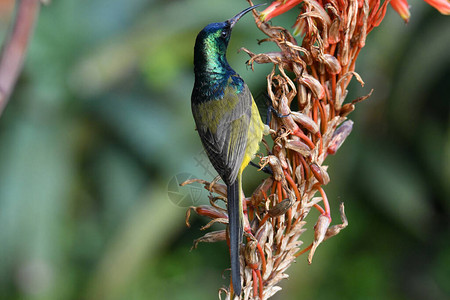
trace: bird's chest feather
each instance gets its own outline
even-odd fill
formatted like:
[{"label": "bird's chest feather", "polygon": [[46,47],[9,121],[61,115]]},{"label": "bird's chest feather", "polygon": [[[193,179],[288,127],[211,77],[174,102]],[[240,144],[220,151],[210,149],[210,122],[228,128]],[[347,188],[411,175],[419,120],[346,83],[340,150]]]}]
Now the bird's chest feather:
[{"label": "bird's chest feather", "polygon": [[241,106],[243,101],[247,100],[243,98],[244,94],[241,92],[240,88],[232,83],[232,79],[230,78],[227,85],[220,93],[220,98],[201,102],[193,103],[193,112],[197,127],[204,127],[199,129],[206,129],[213,134],[216,134],[218,128],[222,127],[224,122],[229,122],[241,117],[241,114],[237,112],[236,108]]}]

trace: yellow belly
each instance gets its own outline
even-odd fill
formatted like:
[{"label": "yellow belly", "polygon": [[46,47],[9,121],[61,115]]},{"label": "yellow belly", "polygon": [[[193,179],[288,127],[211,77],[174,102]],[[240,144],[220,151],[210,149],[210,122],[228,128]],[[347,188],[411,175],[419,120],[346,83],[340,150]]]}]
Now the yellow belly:
[{"label": "yellow belly", "polygon": [[251,160],[252,160],[259,149],[259,144],[262,139],[264,130],[264,125],[261,119],[258,109],[254,100],[252,98],[251,119],[249,125],[248,133],[247,138],[247,144],[244,156],[243,161],[240,168],[240,174],[245,169]]}]

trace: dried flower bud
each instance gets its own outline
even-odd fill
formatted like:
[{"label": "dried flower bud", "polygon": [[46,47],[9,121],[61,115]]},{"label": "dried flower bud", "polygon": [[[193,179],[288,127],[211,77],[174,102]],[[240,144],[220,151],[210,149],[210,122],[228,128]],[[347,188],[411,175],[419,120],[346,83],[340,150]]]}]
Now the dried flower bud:
[{"label": "dried flower bud", "polygon": [[298,93],[297,95],[299,104],[299,108],[303,108],[307,105],[308,101],[308,94],[305,86],[301,84],[298,84],[297,91],[298,89]]},{"label": "dried flower bud", "polygon": [[343,121],[342,125],[337,128],[332,137],[328,147],[327,152],[329,154],[335,154],[344,142],[348,135],[351,133],[353,125],[353,121],[349,120],[348,120],[344,122]]},{"label": "dried flower bud", "polygon": [[340,19],[340,15],[339,12],[335,6],[338,4],[334,4],[331,2],[332,3],[327,3],[324,7],[326,11],[327,11],[329,15],[331,15],[335,17],[333,20],[336,18]]},{"label": "dried flower bud", "polygon": [[323,63],[324,63],[326,67],[328,72],[334,75],[335,74],[337,74],[341,72],[341,66],[337,58],[332,55],[328,54],[324,54],[322,57]]},{"label": "dried flower bud", "polygon": [[315,134],[319,131],[319,127],[315,121],[311,118],[305,114],[304,114],[300,112],[295,111],[291,112],[291,115],[295,122],[296,122],[313,134]]},{"label": "dried flower bud", "polygon": [[239,49],[239,51],[243,51],[247,53],[250,57],[250,59],[245,63],[251,67],[253,71],[253,65],[255,62],[259,64],[272,63],[278,63],[283,61],[287,61],[287,59],[282,52],[270,52],[258,54],[256,54],[243,47]]},{"label": "dried flower bud", "polygon": [[355,105],[352,103],[348,103],[346,104],[341,108],[340,113],[341,117],[345,117],[355,109]]},{"label": "dried flower bud", "polygon": [[335,106],[336,110],[340,110],[345,99],[348,93],[348,90],[345,89],[343,92],[342,89],[339,85],[336,88],[336,95]]},{"label": "dried flower bud", "polygon": [[283,117],[282,116],[282,121],[287,130],[294,132],[298,130],[298,126],[297,125],[294,121],[291,115],[291,110],[290,110],[286,96],[283,95],[281,100],[279,104],[279,112]]},{"label": "dried flower bud", "polygon": [[367,37],[367,31],[368,25],[367,20],[368,22],[370,6],[368,1],[364,1],[362,5],[362,17],[360,20],[359,26],[361,27],[361,31],[360,32],[358,45],[361,49],[362,48],[365,46],[365,42]]},{"label": "dried flower bud", "polygon": [[256,206],[264,200],[263,192],[265,192],[272,186],[273,182],[273,181],[272,177],[268,177],[270,178],[265,179],[256,189],[253,193],[251,198],[251,202],[253,206]]},{"label": "dried flower bud", "polygon": [[325,90],[323,86],[321,84],[319,80],[318,80],[314,77],[308,74],[304,74],[299,78],[299,82],[304,85],[308,87],[312,92],[315,98],[319,99],[319,100],[324,98],[325,94]]},{"label": "dried flower bud", "polygon": [[272,225],[268,222],[265,222],[264,224],[260,226],[255,235],[254,235],[260,244],[265,244],[268,237],[269,232],[268,228]]},{"label": "dried flower bud", "polygon": [[317,46],[312,46],[311,49],[311,53],[315,61],[317,61],[321,63],[317,66],[319,67],[318,69],[320,74],[325,74],[325,67],[323,63],[322,52],[324,46],[321,48]]},{"label": "dried flower bud", "polygon": [[[349,37],[346,34],[342,43],[343,43],[342,47],[339,49],[341,50],[338,54],[338,56],[342,66],[348,66],[349,60],[349,41],[345,39]],[[349,29],[345,30],[348,31]]]},{"label": "dried flower bud", "polygon": [[284,148],[279,145],[278,143],[274,145],[273,150],[273,154],[279,158],[281,165],[283,169],[287,169],[288,167],[288,165],[286,161],[286,152]]},{"label": "dried flower bud", "polygon": [[318,60],[318,59],[320,55],[320,51],[319,47],[315,46],[312,46],[311,49],[311,53],[314,59],[317,60]]},{"label": "dried flower bud", "polygon": [[314,176],[318,181],[321,185],[325,185],[329,183],[330,179],[328,174],[324,169],[324,168],[320,166],[315,163],[311,163],[310,166],[310,168]]},{"label": "dried flower bud", "polygon": [[287,148],[295,151],[306,157],[307,156],[309,156],[311,152],[311,149],[306,144],[299,140],[290,139],[285,142],[285,147]]},{"label": "dried flower bud", "polygon": [[206,205],[202,205],[195,207],[190,207],[199,215],[205,216],[213,219],[216,218],[228,218],[228,216],[224,210],[220,210],[214,207]]},{"label": "dried flower bud", "polygon": [[[293,71],[297,77],[301,76],[301,75],[303,71],[306,67],[306,62],[302,59],[301,58],[298,62],[298,64],[293,64]],[[304,53],[306,57],[306,61],[308,61],[308,59],[311,59],[310,54],[306,49],[301,53]]]},{"label": "dried flower bud", "polygon": [[227,188],[225,184],[214,183],[216,184],[211,186],[210,184],[210,189],[208,189],[205,185],[205,188],[209,190],[209,191],[223,196],[227,196],[226,195]]},{"label": "dried flower bud", "polygon": [[298,182],[302,182],[300,181],[302,180],[304,176],[303,175],[303,165],[300,163],[297,167],[295,171],[295,175],[297,179]]},{"label": "dried flower bud", "polygon": [[320,215],[316,224],[314,227],[314,239],[313,244],[308,257],[308,262],[311,264],[315,251],[324,239],[328,228],[331,222],[331,220],[328,216],[324,215]]},{"label": "dried flower bud", "polygon": [[258,242],[255,240],[251,240],[246,244],[244,252],[245,263],[253,269],[257,269],[258,259],[257,250],[256,252]]},{"label": "dried flower bud", "polygon": [[338,18],[334,18],[334,19],[329,29],[328,38],[329,45],[330,44],[335,44],[339,42],[340,40],[340,22]]},{"label": "dried flower bud", "polygon": [[212,219],[216,219],[218,218],[222,219],[226,219],[229,217],[228,216],[224,210],[220,210],[215,207],[211,206],[203,205],[201,205],[196,207],[194,206],[189,207],[187,211],[186,212],[186,217],[185,222],[187,227],[190,227],[189,221],[190,215],[191,210],[193,210],[199,215],[208,217]]},{"label": "dried flower bud", "polygon": [[324,25],[329,26],[330,26],[331,22],[331,20],[328,14],[325,10],[322,4],[317,1],[313,0],[304,0],[304,2],[308,3],[313,6],[315,11],[317,11],[320,16],[320,20],[322,21]]},{"label": "dried flower bud", "polygon": [[289,199],[284,199],[269,210],[268,213],[270,217],[276,217],[285,214],[288,210],[293,204],[293,202]]},{"label": "dried flower bud", "polygon": [[274,179],[277,181],[281,181],[280,182],[284,180],[284,175],[283,170],[281,164],[279,160],[276,156],[272,155],[268,155],[270,156],[264,157],[261,160],[263,164],[269,164],[272,170]]}]

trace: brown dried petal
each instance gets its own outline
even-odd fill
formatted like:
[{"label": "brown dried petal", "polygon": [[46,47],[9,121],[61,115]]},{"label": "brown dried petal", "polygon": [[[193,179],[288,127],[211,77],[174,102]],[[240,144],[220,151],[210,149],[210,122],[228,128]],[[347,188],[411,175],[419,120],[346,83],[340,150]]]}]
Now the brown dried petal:
[{"label": "brown dried petal", "polygon": [[265,244],[268,237],[268,226],[270,226],[268,222],[265,222],[257,231],[255,235],[254,235],[255,237],[261,245],[263,245]]},{"label": "brown dried petal", "polygon": [[279,160],[276,156],[272,155],[270,155],[261,159],[263,163],[266,163],[267,162],[270,166],[272,170],[274,179],[277,181],[283,181],[284,179],[284,173],[281,164]]},{"label": "brown dried petal", "polygon": [[211,227],[213,224],[218,223],[224,224],[228,224],[228,217],[226,218],[217,218],[212,220],[208,223],[199,229],[201,230],[205,230]]},{"label": "brown dried petal", "polygon": [[327,230],[326,235],[324,239],[325,240],[333,236],[337,235],[340,231],[348,226],[348,222],[346,217],[344,208],[344,204],[343,201],[340,205],[340,212],[342,224],[339,224],[332,226]]},{"label": "brown dried petal", "polygon": [[295,247],[300,247],[303,243],[303,242],[298,240],[301,234],[307,230],[306,228],[301,228],[307,223],[304,221],[300,221],[293,227],[289,233],[291,240],[293,240],[297,241]]},{"label": "brown dried petal", "polygon": [[268,286],[273,285],[274,285],[284,279],[288,278],[288,275],[286,274],[282,274],[284,273],[277,272],[275,276],[268,281],[267,284]]},{"label": "brown dried petal", "polygon": [[203,236],[195,240],[191,249],[196,249],[199,243],[203,242],[210,243],[227,240],[226,239],[226,230],[218,230],[220,231],[215,231],[207,233]]},{"label": "brown dried petal", "polygon": [[337,74],[341,72],[341,66],[337,58],[332,55],[328,54],[324,54],[323,57],[323,61],[326,67],[328,72],[331,74]]},{"label": "brown dried petal", "polygon": [[282,120],[283,123],[287,130],[294,132],[298,130],[298,126],[293,119],[291,115],[291,111],[287,103],[287,99],[284,95],[281,102],[280,100],[279,113],[283,115]]},{"label": "brown dried petal", "polygon": [[190,179],[180,184],[180,186],[184,186],[196,182],[204,185],[205,189],[213,193],[219,194],[220,195],[226,198],[226,194],[227,188],[225,184],[220,184],[216,182],[213,185],[212,183],[205,180],[199,179]]},{"label": "brown dried petal", "polygon": [[340,110],[345,99],[348,93],[348,90],[344,90],[343,92],[341,86],[338,85],[336,89],[336,97],[335,106],[336,110]]},{"label": "brown dried petal", "polygon": [[[292,43],[288,41],[284,41],[283,43],[287,45],[290,48],[304,54],[304,58],[306,63],[308,64],[312,64],[312,58],[310,52],[306,49],[297,45],[295,45]],[[295,70],[294,71],[295,73]]]},{"label": "brown dried petal", "polygon": [[361,31],[359,43],[359,47],[362,48],[365,46],[365,43],[367,35],[367,22],[370,9],[368,0],[364,0],[366,1],[363,1],[363,16],[361,21],[362,21]]},{"label": "brown dried petal", "polygon": [[258,242],[254,240],[250,240],[246,245],[245,247],[244,254],[245,262],[249,265],[255,265],[258,263],[258,259],[257,250],[256,252]]},{"label": "brown dried petal", "polygon": [[338,18],[335,18],[332,23],[329,29],[328,40],[329,43],[331,44],[335,44],[339,42],[340,40],[340,22]]},{"label": "brown dried petal", "polygon": [[293,150],[299,153],[304,156],[309,156],[311,153],[311,149],[306,144],[299,140],[289,139],[290,140],[286,140],[285,145],[286,148]]},{"label": "brown dried petal", "polygon": [[269,53],[258,54],[251,57],[247,62],[248,65],[252,66],[252,70],[253,68],[253,63],[255,62],[259,64],[273,63],[276,64],[282,62],[283,58],[283,54],[280,52],[267,52]]},{"label": "brown dried petal", "polygon": [[270,177],[266,179],[257,187],[252,195],[251,199],[253,207],[254,206],[256,206],[264,200],[263,192],[265,192],[272,186],[273,182],[273,181],[272,177]]},{"label": "brown dried petal", "polygon": [[274,295],[279,291],[283,289],[282,288],[277,286],[273,286],[269,288],[265,288],[264,291],[263,295],[263,299],[268,299],[272,297]]},{"label": "brown dried petal", "polygon": [[311,53],[314,59],[318,60],[319,57],[321,53],[319,47],[315,46],[314,46],[312,47],[311,48]]},{"label": "brown dried petal", "polygon": [[297,179],[298,183],[299,182],[303,179],[303,165],[300,163],[297,167],[295,171],[295,175]]},{"label": "brown dried petal", "polygon": [[325,10],[323,6],[316,1],[314,0],[304,0],[304,2],[311,4],[318,13],[319,13],[320,17],[320,18],[324,24],[328,26],[331,24],[331,20],[328,14]]},{"label": "brown dried petal", "polygon": [[279,159],[280,162],[283,169],[288,169],[288,165],[286,161],[286,152],[285,148],[282,147],[278,144],[277,144],[273,147],[274,151],[274,155],[276,155]]},{"label": "brown dried petal", "polygon": [[[263,280],[267,280],[272,273],[273,268],[274,260],[272,253],[272,242],[270,241],[264,245],[264,249],[266,254],[266,271],[263,275]],[[270,235],[268,236],[272,238],[273,235]]]},{"label": "brown dried petal", "polygon": [[300,112],[295,111],[291,112],[291,115],[295,122],[296,122],[306,129],[310,132],[314,134],[317,134],[315,133],[319,132],[319,127],[315,121],[314,123],[314,120],[305,114],[304,114]]},{"label": "brown dried petal", "polygon": [[[365,83],[364,82],[361,77],[358,73],[353,71],[349,71],[340,77],[337,83],[338,89],[342,89],[342,86],[344,86],[344,91],[350,80],[353,75],[361,85],[363,87]],[[342,93],[342,91],[339,90],[337,91]],[[342,104],[343,102],[344,101],[340,102]],[[342,63],[342,65],[346,65],[344,64]]]},{"label": "brown dried petal", "polygon": [[297,96],[299,104],[299,108],[302,109],[305,107],[308,102],[308,93],[306,88],[303,84],[299,84],[298,87],[298,92]]},{"label": "brown dried petal", "polygon": [[315,98],[319,99],[319,100],[324,98],[325,94],[325,90],[323,86],[321,84],[319,80],[318,80],[314,77],[308,74],[304,74],[299,78],[299,82],[304,85],[308,87],[312,92],[313,93]]},{"label": "brown dried petal", "polygon": [[340,115],[343,117],[345,117],[355,109],[355,105],[351,103],[348,103],[346,104],[342,107],[340,111]]},{"label": "brown dried petal", "polygon": [[314,238],[313,245],[310,251],[308,258],[308,262],[311,264],[315,251],[320,244],[324,239],[328,228],[330,224],[331,220],[329,217],[324,215],[320,215],[316,224],[314,228]]}]

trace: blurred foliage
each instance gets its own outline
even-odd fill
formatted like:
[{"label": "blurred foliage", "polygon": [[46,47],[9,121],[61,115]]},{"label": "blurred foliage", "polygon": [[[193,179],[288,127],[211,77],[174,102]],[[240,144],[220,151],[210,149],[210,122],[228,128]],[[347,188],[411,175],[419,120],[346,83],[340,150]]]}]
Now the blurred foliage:
[{"label": "blurred foliage", "polygon": [[[197,229],[207,221],[192,216],[192,228],[185,228],[184,209],[168,193],[168,184],[181,172],[211,180],[211,167],[206,164],[190,113],[190,94],[193,83],[192,54],[196,33],[209,22],[225,20],[247,5],[245,1],[220,1],[198,0],[187,1],[111,0],[74,1],[58,0],[42,9],[21,78],[0,123],[0,299],[214,299],[219,287],[228,283],[221,276],[228,263],[226,243],[200,245],[196,251],[189,251],[193,240],[203,234]],[[355,122],[354,131],[340,151],[329,159],[331,182],[326,188],[334,209],[334,222],[338,222],[338,203],[344,200],[350,225],[346,230],[320,247],[310,267],[303,256],[290,270],[291,276],[275,299],[449,299],[450,231],[449,225],[450,195],[450,145],[449,114],[450,58],[448,51],[450,28],[448,19],[422,3],[413,3],[411,22],[407,25],[392,11],[379,28],[370,34],[356,68],[367,84],[363,89],[353,84],[349,99],[366,94],[373,86],[375,93],[350,116]],[[245,67],[246,56],[233,50],[244,46],[255,52],[269,51],[273,45],[258,46],[256,40],[264,38],[248,16],[236,27],[229,49],[229,62],[248,83],[254,94],[264,90],[265,76],[271,66],[256,66],[254,73]],[[4,38],[12,14],[10,1],[0,1],[0,38]],[[245,179],[246,189],[251,190],[264,175],[250,169]],[[203,190],[178,190],[179,194],[193,193],[192,201],[208,201]],[[273,21],[286,27],[293,23],[288,14]],[[306,245],[312,240],[310,231],[303,236]]]}]

